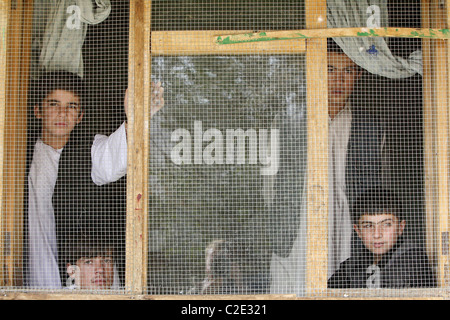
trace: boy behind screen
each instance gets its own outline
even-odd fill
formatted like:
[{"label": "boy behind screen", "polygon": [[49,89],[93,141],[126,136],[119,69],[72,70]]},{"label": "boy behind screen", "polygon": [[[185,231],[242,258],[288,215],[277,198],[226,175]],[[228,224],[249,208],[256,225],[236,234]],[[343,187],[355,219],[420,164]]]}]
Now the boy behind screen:
[{"label": "boy behind screen", "polygon": [[[114,233],[124,247],[125,195],[123,197],[123,208],[108,208],[111,202],[103,186],[116,181],[125,176],[127,169],[127,154],[126,121],[114,132],[109,136],[95,134],[79,126],[85,115],[84,104],[87,89],[82,79],[71,73],[62,71],[46,73],[36,82],[33,98],[33,109],[35,117],[40,121],[39,137],[32,142],[27,161],[27,188],[25,226],[25,285],[32,287],[54,289],[61,288],[65,277],[64,250],[67,234],[88,230]],[[152,115],[164,105],[161,86],[152,84]],[[125,94],[124,109],[127,114],[127,98]]]},{"label": "boy behind screen", "polygon": [[66,289],[94,290],[99,290],[118,289],[120,286],[118,277],[115,268],[115,249],[113,244],[99,238],[84,236],[78,236],[72,243],[68,249],[70,253],[66,264],[67,272]]},{"label": "boy behind screen", "polygon": [[356,200],[352,207],[352,211],[354,219],[354,229],[358,236],[362,240],[363,246],[359,252],[342,263],[339,269],[328,281],[328,288],[397,288],[420,287],[432,287],[436,285],[432,269],[425,252],[416,244],[408,240],[403,236],[406,223],[403,206],[400,201],[395,195],[386,190],[375,188],[366,191]]}]

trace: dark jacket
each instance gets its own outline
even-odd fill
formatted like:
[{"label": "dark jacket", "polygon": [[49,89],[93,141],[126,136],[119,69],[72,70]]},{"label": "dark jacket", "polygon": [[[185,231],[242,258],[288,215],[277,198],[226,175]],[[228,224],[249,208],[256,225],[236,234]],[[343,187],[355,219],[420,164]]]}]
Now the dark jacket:
[{"label": "dark jacket", "polygon": [[[387,253],[383,257],[377,265],[380,269],[380,288],[412,288],[435,287],[436,283],[433,270],[428,260],[426,253],[415,243],[405,240],[399,239],[397,245]],[[372,255],[367,249],[361,248],[357,254],[351,257],[342,263],[339,268],[328,281],[328,288],[368,288],[367,283],[372,273],[366,269],[373,264]]]},{"label": "dark jacket", "polygon": [[94,237],[100,237],[104,239],[110,239],[116,246],[118,252],[124,252],[126,205],[126,191],[124,178],[115,183],[99,186],[93,183],[91,176],[92,161],[91,156],[91,149],[95,134],[87,135],[74,132],[64,148],[59,161],[58,175],[52,199],[55,216],[56,232],[58,247],[58,260],[63,280],[66,276],[65,272],[67,260],[66,255],[70,251],[72,237],[81,234],[88,234]]}]

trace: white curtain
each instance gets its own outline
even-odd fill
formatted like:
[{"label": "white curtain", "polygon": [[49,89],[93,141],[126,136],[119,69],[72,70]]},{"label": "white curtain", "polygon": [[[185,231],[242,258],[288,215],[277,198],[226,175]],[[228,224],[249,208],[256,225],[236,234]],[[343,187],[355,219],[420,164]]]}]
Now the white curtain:
[{"label": "white curtain", "polygon": [[[415,51],[406,59],[393,55],[388,47],[386,39],[381,37],[359,37],[355,38],[332,38],[354,62],[371,73],[389,78],[404,78],[412,76],[417,73],[422,74],[422,56],[421,51]],[[388,27],[388,13],[386,0],[327,0],[327,14],[328,28],[345,28],[358,27],[373,28]]]}]

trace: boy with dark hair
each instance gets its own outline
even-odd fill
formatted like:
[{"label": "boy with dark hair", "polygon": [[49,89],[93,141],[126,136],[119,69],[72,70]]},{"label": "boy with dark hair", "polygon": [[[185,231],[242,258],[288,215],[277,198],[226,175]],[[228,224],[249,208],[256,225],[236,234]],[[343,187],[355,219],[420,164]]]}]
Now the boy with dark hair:
[{"label": "boy with dark hair", "polygon": [[406,223],[403,206],[401,202],[395,195],[388,191],[380,188],[373,188],[365,191],[354,203],[352,207],[352,212],[354,220],[354,229],[363,244],[359,252],[342,263],[339,269],[328,281],[328,288],[398,288],[421,287],[432,287],[436,285],[432,269],[425,252],[416,244],[408,240],[403,236]]},{"label": "boy with dark hair", "polygon": [[[127,167],[126,121],[111,136],[97,135],[78,128],[85,114],[83,107],[86,89],[81,78],[68,72],[52,72],[44,74],[38,81],[33,97],[33,109],[35,117],[41,121],[40,137],[29,146],[33,148],[28,152],[27,173],[27,188],[26,207],[28,211],[25,215],[25,284],[32,287],[53,289],[60,288],[65,272],[63,254],[67,235],[87,230],[95,230],[109,232],[121,240],[124,236],[125,209],[111,210],[108,206],[112,200],[101,186],[114,182],[125,176]],[[152,106],[156,111],[163,107],[164,101],[162,97],[163,91],[160,85],[152,85]],[[127,95],[125,95],[125,114],[127,111]]]}]

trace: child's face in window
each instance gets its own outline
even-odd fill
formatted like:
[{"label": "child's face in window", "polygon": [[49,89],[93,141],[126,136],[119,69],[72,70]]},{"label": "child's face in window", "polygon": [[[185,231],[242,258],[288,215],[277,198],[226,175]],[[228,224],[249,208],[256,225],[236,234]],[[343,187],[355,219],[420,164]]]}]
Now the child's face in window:
[{"label": "child's face in window", "polygon": [[34,110],[36,118],[42,119],[42,138],[44,142],[54,147],[53,141],[66,141],[76,125],[81,122],[83,115],[79,97],[68,91],[60,90],[55,90],[48,95],[43,101],[41,106],[35,106]]},{"label": "child's face in window", "polygon": [[375,263],[379,261],[383,255],[392,249],[403,232],[406,223],[403,219],[401,222],[395,215],[386,213],[388,214],[367,215],[362,215],[357,225],[354,225],[354,228],[360,238],[368,250],[374,253]]},{"label": "child's face in window", "polygon": [[99,256],[94,258],[82,258],[77,261],[77,265],[80,271],[79,278],[79,283],[80,289],[110,289],[113,283],[114,273],[113,271],[114,267],[114,263],[112,258],[108,257]]},{"label": "child's face in window", "polygon": [[344,108],[350,95],[353,91],[355,83],[361,77],[361,70],[346,54],[332,52],[328,52],[327,56],[328,58],[328,110],[330,117],[334,118],[337,113]]}]

